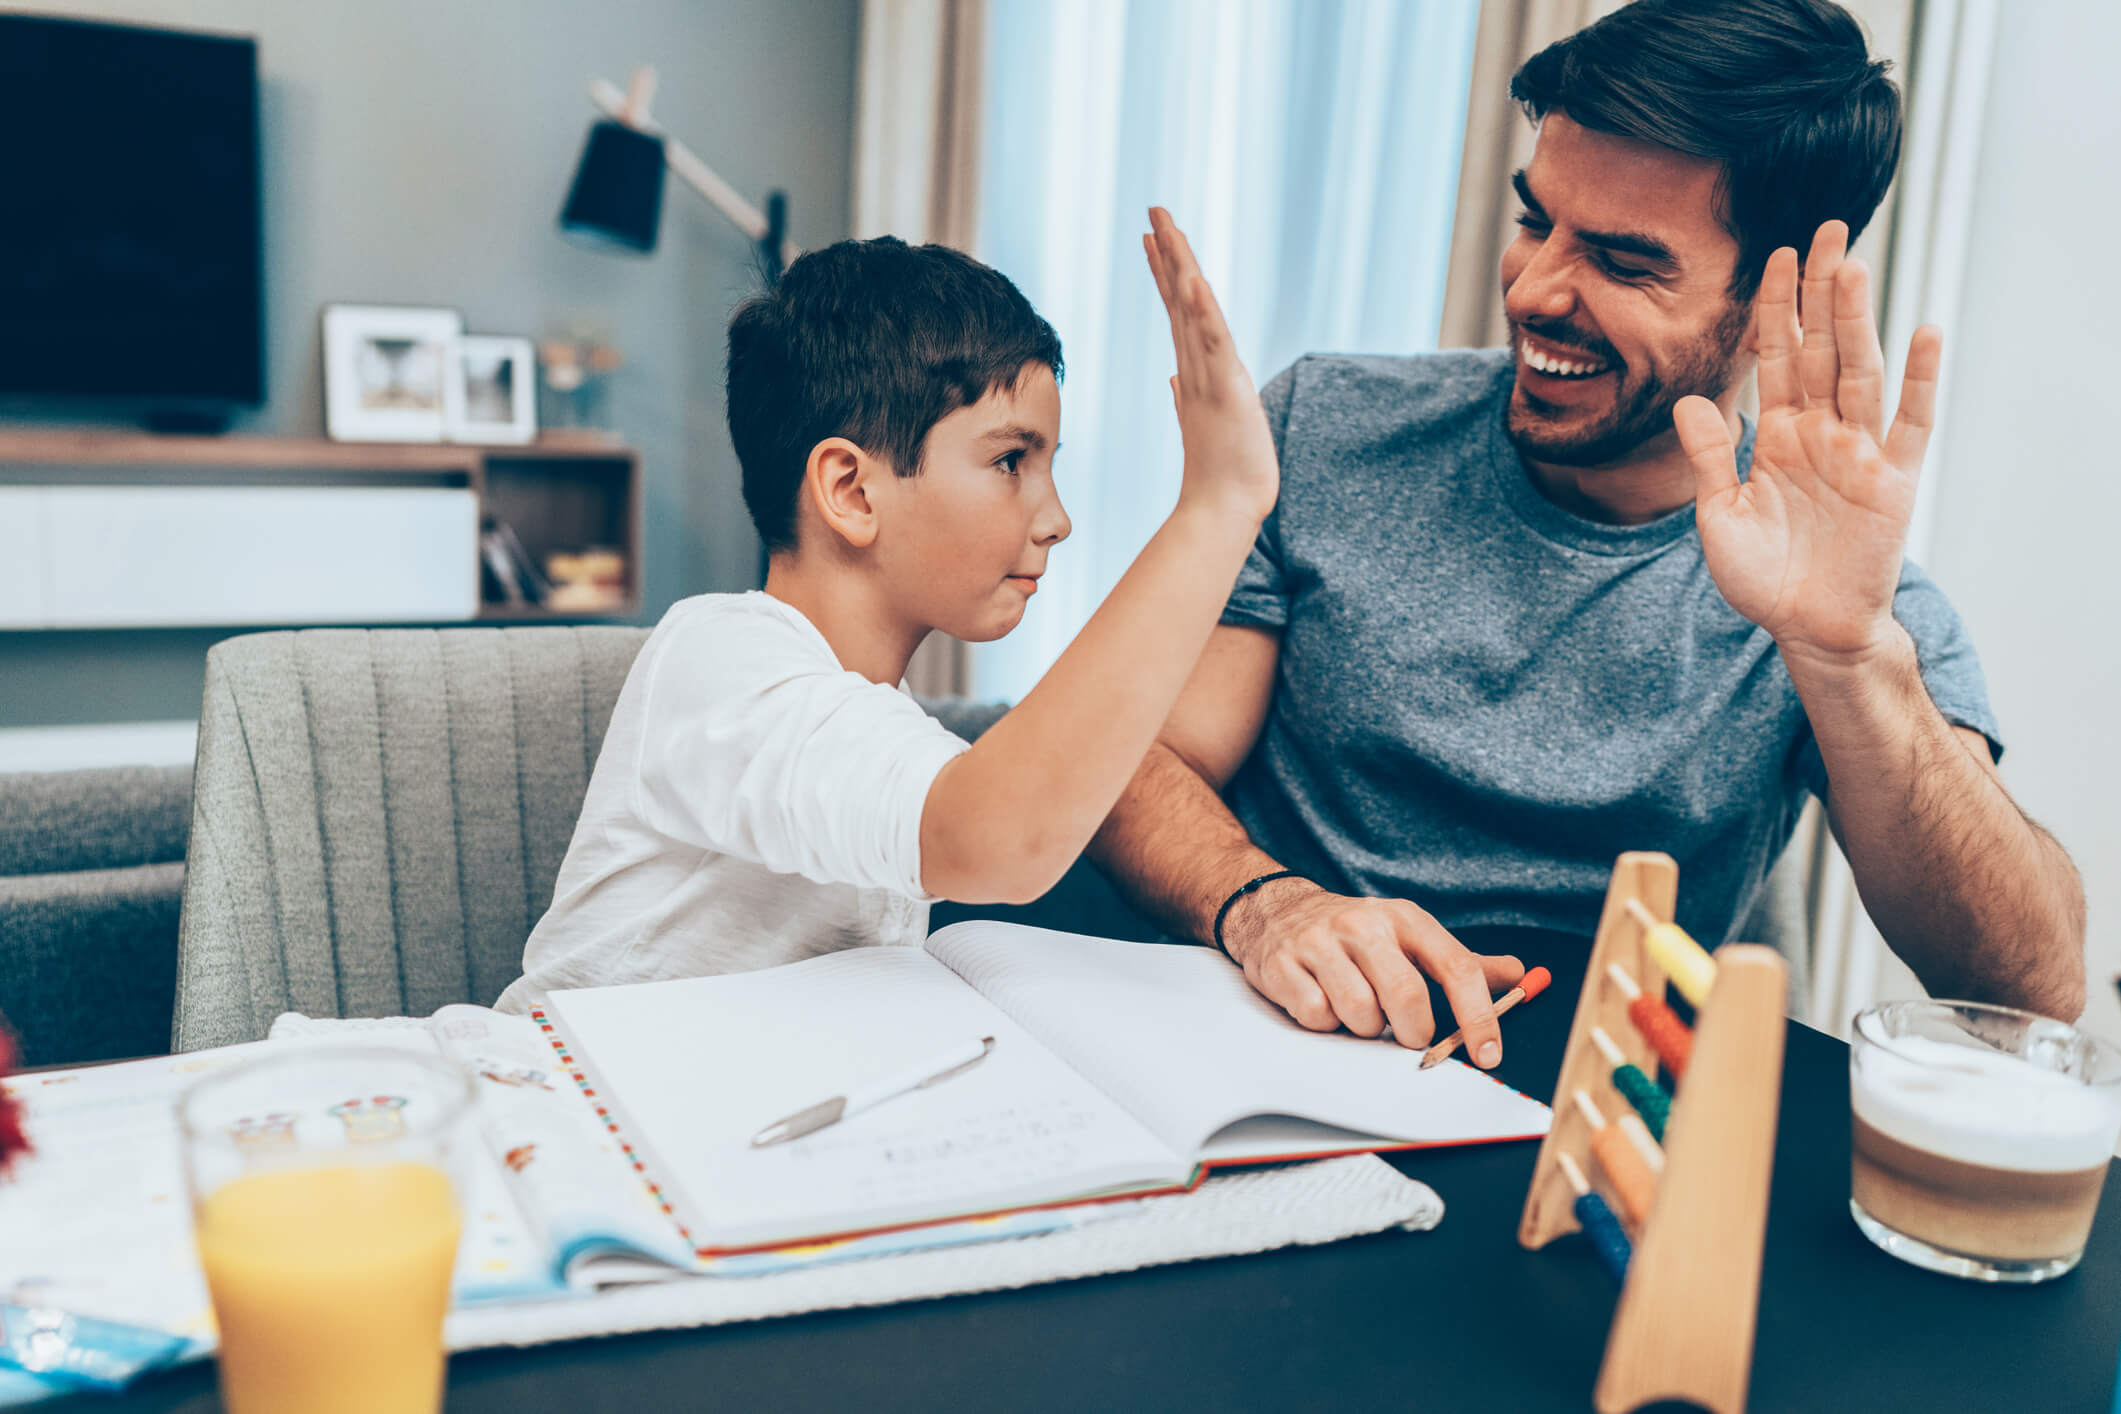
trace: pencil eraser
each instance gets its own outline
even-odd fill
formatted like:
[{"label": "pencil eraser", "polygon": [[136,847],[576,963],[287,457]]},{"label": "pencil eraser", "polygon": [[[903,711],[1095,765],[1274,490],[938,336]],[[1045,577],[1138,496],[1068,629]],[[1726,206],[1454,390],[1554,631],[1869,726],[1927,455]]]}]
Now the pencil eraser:
[{"label": "pencil eraser", "polygon": [[1527,1001],[1535,997],[1551,983],[1551,975],[1544,966],[1533,968],[1526,973],[1519,984]]}]

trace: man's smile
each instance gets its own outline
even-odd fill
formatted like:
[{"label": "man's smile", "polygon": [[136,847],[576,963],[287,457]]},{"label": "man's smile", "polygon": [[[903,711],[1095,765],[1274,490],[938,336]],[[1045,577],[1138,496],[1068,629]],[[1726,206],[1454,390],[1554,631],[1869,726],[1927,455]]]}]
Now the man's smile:
[{"label": "man's smile", "polygon": [[1556,382],[1587,381],[1613,371],[1615,364],[1601,357],[1519,330],[1517,338],[1520,365],[1542,379]]}]

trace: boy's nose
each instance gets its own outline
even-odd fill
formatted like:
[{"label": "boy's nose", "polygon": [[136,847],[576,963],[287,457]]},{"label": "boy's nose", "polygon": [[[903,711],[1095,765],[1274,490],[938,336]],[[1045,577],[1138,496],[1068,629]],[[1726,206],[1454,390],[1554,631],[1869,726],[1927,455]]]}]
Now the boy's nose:
[{"label": "boy's nose", "polygon": [[1057,492],[1050,496],[1033,521],[1032,532],[1034,543],[1049,546],[1067,538],[1072,532],[1072,523],[1065,510]]}]

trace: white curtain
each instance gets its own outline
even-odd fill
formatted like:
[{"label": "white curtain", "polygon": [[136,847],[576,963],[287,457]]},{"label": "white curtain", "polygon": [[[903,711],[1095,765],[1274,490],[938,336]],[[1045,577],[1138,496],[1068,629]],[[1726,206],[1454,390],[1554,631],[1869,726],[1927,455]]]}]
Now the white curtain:
[{"label": "white curtain", "polygon": [[[1882,336],[1890,378],[1887,407],[1893,406],[1909,339],[1921,324],[1934,321],[1946,329],[1948,354],[1964,281],[1998,0],[1925,0],[1916,10],[1901,81],[1908,108],[1903,152],[1882,259],[1875,255],[1883,298]],[[1811,928],[1814,946],[1812,1020],[1823,1029],[1842,1036],[1853,1013],[1888,995],[1920,995],[1919,982],[1890,952],[1863,908],[1845,859],[1825,829],[1812,831]],[[1946,357],[1937,414],[1907,550],[1918,563],[1927,555],[1939,487],[1950,479],[1952,360]],[[1873,15],[1855,7],[1873,29],[1874,49],[1893,52],[1885,26],[1906,13],[1906,4],[1880,0]]]},{"label": "white curtain", "polygon": [[1014,279],[1062,336],[1067,365],[1057,482],[1075,526],[1016,633],[973,651],[973,690],[982,697],[1019,698],[1078,630],[1174,501],[1182,458],[1166,382],[1171,366],[1170,337],[1138,244],[1150,203],[1166,205],[1189,234],[1255,377],[1262,383],[1307,350],[1407,353],[1436,347],[1479,0],[987,0],[987,63],[976,253]]},{"label": "white curtain", "polygon": [[[914,243],[938,243],[969,250],[973,243],[980,165],[985,0],[864,0],[859,59],[852,203],[854,235],[864,238],[890,234]],[[965,645],[933,633],[908,667],[907,681],[916,693],[938,697],[964,694],[970,680]]]}]

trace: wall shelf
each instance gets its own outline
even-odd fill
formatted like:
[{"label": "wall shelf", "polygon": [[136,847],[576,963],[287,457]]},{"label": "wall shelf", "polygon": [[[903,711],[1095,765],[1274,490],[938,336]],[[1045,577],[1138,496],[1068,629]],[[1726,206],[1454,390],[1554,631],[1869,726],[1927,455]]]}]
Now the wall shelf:
[{"label": "wall shelf", "polygon": [[[567,439],[512,445],[342,443],[319,438],[170,436],[97,430],[0,428],[0,629],[467,621],[552,622],[634,616],[641,607],[641,476],[638,452],[621,444]],[[490,517],[510,527],[540,569],[550,553],[595,547],[619,552],[626,569],[618,602],[583,611],[495,600],[480,563],[479,531]]]}]

